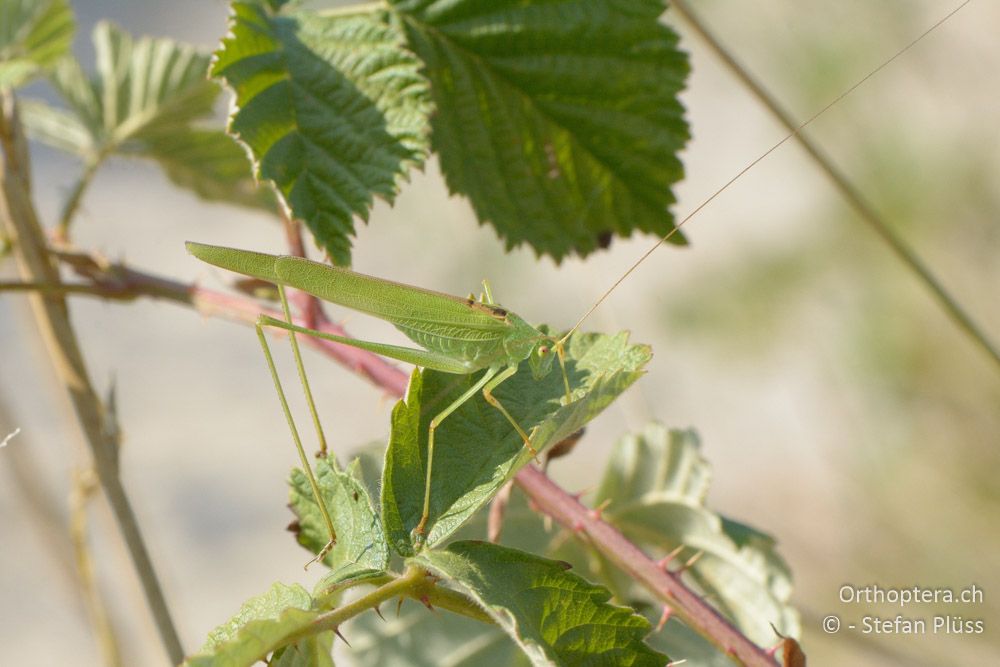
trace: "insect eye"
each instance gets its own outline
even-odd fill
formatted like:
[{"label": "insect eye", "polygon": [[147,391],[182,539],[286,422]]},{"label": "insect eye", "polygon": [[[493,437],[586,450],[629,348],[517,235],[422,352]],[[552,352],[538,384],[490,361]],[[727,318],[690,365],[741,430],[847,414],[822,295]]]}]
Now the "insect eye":
[{"label": "insect eye", "polygon": [[550,350],[547,346],[540,346],[537,351],[538,355],[540,356],[544,356],[548,354]]}]

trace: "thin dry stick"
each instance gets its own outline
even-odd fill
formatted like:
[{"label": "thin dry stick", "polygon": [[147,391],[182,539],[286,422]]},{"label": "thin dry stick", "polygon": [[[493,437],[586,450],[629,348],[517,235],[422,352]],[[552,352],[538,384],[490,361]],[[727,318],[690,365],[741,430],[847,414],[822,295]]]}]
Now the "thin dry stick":
[{"label": "thin dry stick", "polygon": [[[101,403],[91,384],[75,333],[72,327],[64,298],[59,295],[34,293],[29,298],[39,331],[45,343],[55,370],[66,389],[91,452],[96,472],[117,520],[145,593],[151,611],[170,660],[176,665],[183,659],[183,651],[130,502],[118,476],[117,456],[103,434],[103,413]],[[57,285],[60,281],[56,267],[48,253],[45,236],[31,200],[28,155],[25,138],[17,116],[15,97],[9,93],[1,93],[0,99],[0,217],[14,241],[17,264],[23,281]]]},{"label": "thin dry stick", "polygon": [[[93,625],[98,644],[105,657],[105,665],[121,665],[119,642],[106,601],[93,574],[92,560],[86,545],[86,520],[82,501],[77,504],[79,486],[74,484],[71,499],[71,523],[67,524],[64,510],[43,483],[43,470],[32,456],[29,442],[22,440],[27,436],[21,435],[16,445],[3,453],[4,466],[10,473],[14,488],[23,498],[30,525],[40,534],[47,546],[44,552],[58,564],[57,570],[79,604],[84,615]],[[0,400],[0,432],[6,432],[8,425],[13,423],[5,404]]]},{"label": "thin dry stick", "polygon": [[87,504],[98,489],[92,470],[74,470],[71,497],[71,536],[77,571],[88,611],[97,636],[97,640],[104,657],[104,664],[110,667],[117,667],[123,664],[119,647],[118,639],[96,577],[93,559],[88,543],[88,529]]},{"label": "thin dry stick", "polygon": [[[832,161],[819,145],[804,133],[805,123],[797,123],[791,114],[721,43],[688,5],[687,0],[674,0],[673,7],[736,76],[792,135],[858,215],[887,245],[896,256],[926,287],[953,321],[1000,367],[1000,350],[956,299],[948,291],[916,253],[877,211],[875,207]],[[900,56],[972,1],[966,0],[955,8],[851,88],[850,92]],[[812,118],[816,117],[845,97],[846,92]]]},{"label": "thin dry stick", "polygon": [[[83,604],[83,593],[80,588],[71,551],[71,547],[64,507],[42,480],[44,468],[34,457],[29,433],[21,433],[3,452],[3,467],[9,474],[12,489],[23,499],[27,522],[39,535],[46,545],[45,552],[57,564],[56,568],[65,582]],[[0,433],[6,434],[14,428],[15,423],[7,406],[0,396]]]}]

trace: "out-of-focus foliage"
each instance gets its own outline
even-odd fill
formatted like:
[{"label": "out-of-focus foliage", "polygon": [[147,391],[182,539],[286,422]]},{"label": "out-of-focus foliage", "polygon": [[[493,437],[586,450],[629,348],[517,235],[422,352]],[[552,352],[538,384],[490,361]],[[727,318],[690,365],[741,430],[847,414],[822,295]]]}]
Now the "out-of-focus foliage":
[{"label": "out-of-focus foliage", "polygon": [[56,63],[71,47],[75,26],[73,14],[69,3],[65,0],[0,0],[0,89],[20,86]]},{"label": "out-of-focus foliage", "polygon": [[258,188],[249,171],[250,163],[242,149],[221,130],[204,127],[213,115],[220,87],[207,78],[209,55],[168,38],[134,38],[112,24],[103,21],[94,28],[93,39],[96,56],[96,74],[90,78],[76,59],[68,56],[58,61],[49,80],[69,108],[58,108],[36,100],[22,103],[24,122],[32,137],[79,157],[92,170],[111,154],[144,158],[157,162],[176,185],[191,190],[205,199],[273,209],[273,198],[267,190]]}]

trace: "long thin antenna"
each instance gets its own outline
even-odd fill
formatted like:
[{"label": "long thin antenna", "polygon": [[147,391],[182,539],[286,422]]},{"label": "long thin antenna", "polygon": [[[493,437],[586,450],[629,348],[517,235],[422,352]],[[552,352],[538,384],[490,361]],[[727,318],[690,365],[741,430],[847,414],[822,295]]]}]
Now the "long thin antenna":
[{"label": "long thin antenna", "polygon": [[799,134],[802,130],[844,99],[876,74],[889,65],[943,24],[973,0],[964,1],[889,58],[835,98],[743,168],[683,218],[679,223],[638,258],[584,314],[563,338],[563,342],[581,326],[584,321],[655,251],[681,229],[685,224],[750,170],[789,140]]}]

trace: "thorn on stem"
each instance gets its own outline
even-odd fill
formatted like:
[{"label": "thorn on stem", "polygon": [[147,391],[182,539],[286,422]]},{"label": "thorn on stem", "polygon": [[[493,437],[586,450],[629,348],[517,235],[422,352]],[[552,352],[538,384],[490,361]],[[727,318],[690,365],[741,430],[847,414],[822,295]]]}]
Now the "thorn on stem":
[{"label": "thorn on stem", "polygon": [[673,614],[672,608],[668,605],[664,605],[662,613],[660,618],[655,629],[655,633],[661,631],[662,629]]},{"label": "thorn on stem", "polygon": [[428,596],[422,595],[419,599],[424,606],[432,612],[436,612],[435,608],[432,605],[430,601]]},{"label": "thorn on stem", "polygon": [[403,603],[404,599],[401,595],[397,602],[396,613],[397,619],[400,615],[401,607]]},{"label": "thorn on stem", "polygon": [[668,571],[668,566],[680,553],[685,548],[683,544],[678,546],[668,554],[657,562],[657,566],[666,571]]},{"label": "thorn on stem", "polygon": [[679,567],[678,573],[682,573],[690,568],[704,555],[704,551],[699,550],[686,561],[680,569]]},{"label": "thorn on stem", "polygon": [[602,515],[603,511],[607,508],[611,501],[610,499],[606,499],[596,507],[588,511],[588,517],[593,520],[598,521],[602,520]]},{"label": "thorn on stem", "polygon": [[505,484],[496,495],[489,506],[487,529],[487,538],[490,542],[495,543],[499,542],[506,510],[511,498],[513,487],[513,482],[511,481]]},{"label": "thorn on stem", "polygon": [[379,617],[383,622],[387,622],[385,618],[381,612],[379,606],[374,606],[373,610]]},{"label": "thorn on stem", "polygon": [[333,629],[333,630],[337,637],[338,637],[349,647],[351,646],[344,636],[340,631],[339,626]]}]

